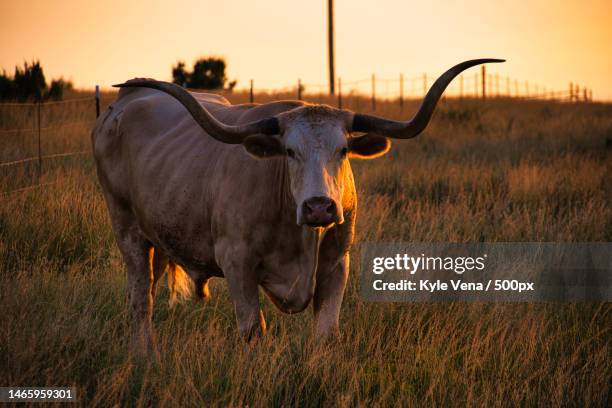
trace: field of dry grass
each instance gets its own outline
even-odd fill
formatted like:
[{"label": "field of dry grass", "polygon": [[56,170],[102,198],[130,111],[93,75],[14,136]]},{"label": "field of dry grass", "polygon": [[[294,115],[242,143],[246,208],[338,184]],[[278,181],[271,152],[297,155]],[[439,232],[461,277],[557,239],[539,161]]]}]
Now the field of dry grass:
[{"label": "field of dry grass", "polygon": [[[82,406],[181,406],[388,406],[456,405],[497,406],[604,406],[609,402],[612,379],[611,348],[612,309],[609,303],[490,304],[476,303],[398,304],[364,303],[359,294],[359,262],[354,262],[341,316],[342,338],[322,344],[311,336],[312,315],[308,312],[291,316],[279,314],[267,300],[263,302],[270,332],[253,348],[238,339],[232,307],[223,280],[213,280],[210,302],[190,301],[169,310],[165,288],[158,294],[154,318],[158,331],[162,364],[150,366],[134,363],[127,358],[127,316],[124,269],[115,245],[90,155],[45,160],[42,183],[55,183],[42,188],[0,197],[0,261],[2,324],[0,331],[0,386],[77,386]],[[359,218],[353,259],[360,259],[359,242],[381,240],[428,241],[612,241],[611,168],[612,105],[498,100],[447,100],[442,104],[428,130],[416,140],[395,142],[390,154],[377,160],[353,163],[359,195]],[[93,103],[69,103],[43,109],[43,125],[81,121],[68,127],[43,131],[43,154],[89,150],[89,132],[94,116]],[[37,145],[34,133],[0,133],[0,163],[36,154]],[[0,192],[36,184],[36,162],[24,166],[0,168]],[[22,108],[0,108],[0,129],[33,126],[32,113]],[[376,113],[397,118],[401,115],[395,103],[379,103]],[[368,111],[368,99],[344,100],[349,108]],[[417,104],[409,102],[402,116],[408,116]],[[233,102],[244,101],[246,94],[230,95]],[[256,95],[261,102],[277,95]]]}]

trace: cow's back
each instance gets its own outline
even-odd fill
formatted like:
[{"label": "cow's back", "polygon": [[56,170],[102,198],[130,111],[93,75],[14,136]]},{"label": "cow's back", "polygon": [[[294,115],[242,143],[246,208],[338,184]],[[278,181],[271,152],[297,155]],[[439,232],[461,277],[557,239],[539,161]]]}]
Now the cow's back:
[{"label": "cow's back", "polygon": [[[190,242],[190,247],[211,248],[216,238],[231,231],[238,224],[243,231],[257,230],[257,224],[278,222],[280,208],[283,204],[279,189],[282,184],[281,159],[259,160],[249,156],[241,145],[230,145],[219,142],[203,132],[183,106],[171,97],[158,91],[139,88],[120,92],[116,101],[100,116],[92,135],[93,146],[100,182],[106,198],[122,204],[138,222],[139,227],[150,241],[165,248],[172,256],[172,242]],[[232,106],[224,98],[207,94],[195,94],[196,99],[221,121],[232,124],[289,109],[297,104],[245,105]],[[175,254],[177,258],[198,258],[199,254],[191,254],[189,248],[179,248],[187,254]],[[290,210],[288,216],[294,217],[295,210]],[[290,218],[288,222],[295,224],[294,219]]]},{"label": "cow's back", "polygon": [[[197,155],[197,151],[210,157],[220,154],[225,150],[231,150],[232,146],[224,145],[205,135],[182,106],[170,96],[154,90],[142,88],[124,88],[119,93],[118,97],[99,118],[92,133],[92,144],[103,186],[127,199],[131,190],[137,189],[138,185],[129,185],[142,182],[134,179],[136,168],[145,168],[152,163],[163,164],[175,156],[177,167],[184,167],[184,161]],[[232,106],[223,96],[201,93],[193,93],[194,97],[214,115],[219,119],[227,123],[236,122],[248,106]]]}]

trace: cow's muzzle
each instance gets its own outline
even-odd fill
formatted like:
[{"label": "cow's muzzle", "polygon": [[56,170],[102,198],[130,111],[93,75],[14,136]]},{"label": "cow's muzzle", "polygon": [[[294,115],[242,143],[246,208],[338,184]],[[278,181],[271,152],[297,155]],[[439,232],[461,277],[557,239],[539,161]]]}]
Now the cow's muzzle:
[{"label": "cow's muzzle", "polygon": [[301,218],[300,224],[305,224],[311,227],[327,227],[334,223],[339,221],[339,212],[336,203],[331,199],[327,197],[313,197],[304,201],[302,205]]}]

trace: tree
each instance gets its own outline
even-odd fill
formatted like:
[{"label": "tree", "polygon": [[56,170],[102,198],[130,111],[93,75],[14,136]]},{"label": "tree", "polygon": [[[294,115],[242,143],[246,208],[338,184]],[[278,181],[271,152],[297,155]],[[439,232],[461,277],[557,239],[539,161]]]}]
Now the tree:
[{"label": "tree", "polygon": [[13,80],[16,92],[16,97],[21,100],[27,99],[32,97],[38,100],[41,100],[44,94],[46,86],[46,82],[44,74],[39,62],[38,60],[29,65],[26,61],[24,64],[24,68],[22,69],[17,66],[15,68],[15,72]]},{"label": "tree", "polygon": [[24,101],[30,99],[41,100],[50,98],[55,99],[62,99],[64,90],[72,88],[72,83],[61,78],[57,80],[53,80],[50,87],[47,86],[46,81],[42,67],[39,61],[35,61],[30,64],[24,63],[23,68],[16,66],[13,78],[10,78],[4,71],[0,77],[0,99],[15,99]]},{"label": "tree", "polygon": [[57,100],[61,100],[63,98],[63,94],[65,90],[71,90],[73,87],[72,83],[62,78],[56,80],[52,80],[47,93],[47,97],[51,99]]},{"label": "tree", "polygon": [[172,72],[173,82],[182,86],[187,87],[190,75],[185,69],[185,63],[180,61],[172,68]]},{"label": "tree", "polygon": [[4,70],[0,77],[0,99],[9,99],[14,97],[15,93],[15,89],[13,80],[7,75]]},{"label": "tree", "polygon": [[[194,64],[192,72],[186,71],[184,62],[180,61],[172,68],[173,83],[190,88],[207,89],[220,89],[224,87],[227,81],[225,72],[226,68],[226,63],[224,59],[215,57],[198,59]],[[236,81],[230,81],[227,88],[232,89],[236,85]]]}]

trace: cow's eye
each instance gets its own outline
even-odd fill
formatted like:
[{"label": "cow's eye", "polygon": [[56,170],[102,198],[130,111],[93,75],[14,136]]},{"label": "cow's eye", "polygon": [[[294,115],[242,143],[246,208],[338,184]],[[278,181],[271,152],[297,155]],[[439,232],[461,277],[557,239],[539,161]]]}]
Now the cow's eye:
[{"label": "cow's eye", "polygon": [[342,158],[346,157],[346,156],[348,152],[348,151],[347,147],[345,147],[341,149],[340,154]]},{"label": "cow's eye", "polygon": [[295,158],[295,154],[294,150],[293,150],[289,148],[286,151],[288,156],[291,158]]}]

